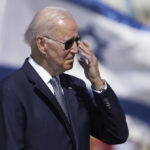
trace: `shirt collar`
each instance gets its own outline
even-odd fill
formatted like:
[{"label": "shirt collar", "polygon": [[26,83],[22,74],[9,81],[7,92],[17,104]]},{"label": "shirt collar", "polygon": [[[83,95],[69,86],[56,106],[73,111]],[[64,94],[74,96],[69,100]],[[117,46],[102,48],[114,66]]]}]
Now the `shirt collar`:
[{"label": "shirt collar", "polygon": [[[34,60],[32,57],[29,57],[29,60],[28,60],[31,65],[36,71],[43,81],[44,81],[47,85],[52,77],[43,67],[36,62]],[[59,79],[58,75],[57,78]]]}]

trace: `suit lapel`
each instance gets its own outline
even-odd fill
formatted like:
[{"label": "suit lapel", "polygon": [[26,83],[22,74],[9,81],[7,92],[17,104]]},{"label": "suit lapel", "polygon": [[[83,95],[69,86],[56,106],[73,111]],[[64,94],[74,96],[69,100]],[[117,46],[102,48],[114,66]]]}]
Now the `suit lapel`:
[{"label": "suit lapel", "polygon": [[72,132],[74,140],[76,144],[74,145],[76,145],[76,149],[78,149],[78,135],[77,131],[79,131],[75,128],[77,127],[76,124],[78,124],[75,116],[74,113],[75,112],[77,111],[76,108],[72,102],[75,101],[76,101],[75,91],[73,89],[72,80],[70,78],[66,78],[65,74],[61,74],[60,76],[60,80],[63,88],[64,94],[66,100],[67,108],[69,113],[69,117],[71,121]]},{"label": "suit lapel", "polygon": [[[26,61],[22,68],[23,68],[24,71],[27,76],[27,77],[30,83],[31,82],[34,86],[35,90],[36,90],[46,97],[46,99],[47,99],[49,100],[45,103],[52,105],[53,107],[53,111],[56,115],[62,124],[70,135],[74,144],[75,147],[74,137],[73,136],[72,130],[70,124],[67,119],[62,109],[59,105],[55,97],[48,87],[46,86],[44,82],[37,73],[34,69],[29,63],[27,60]],[[44,101],[45,101],[45,99],[41,99]]]}]

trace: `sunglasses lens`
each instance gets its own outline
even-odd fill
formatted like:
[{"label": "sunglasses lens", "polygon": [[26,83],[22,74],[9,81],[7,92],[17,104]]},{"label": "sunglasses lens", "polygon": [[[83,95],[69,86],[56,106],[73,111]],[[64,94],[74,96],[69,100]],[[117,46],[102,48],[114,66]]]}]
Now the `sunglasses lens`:
[{"label": "sunglasses lens", "polygon": [[75,38],[73,38],[65,42],[65,49],[67,50],[71,48],[75,41],[76,42],[81,41],[81,37],[79,36]]},{"label": "sunglasses lens", "polygon": [[66,51],[67,50],[71,48],[74,43],[74,39],[69,39],[71,40],[66,41],[65,46]]}]

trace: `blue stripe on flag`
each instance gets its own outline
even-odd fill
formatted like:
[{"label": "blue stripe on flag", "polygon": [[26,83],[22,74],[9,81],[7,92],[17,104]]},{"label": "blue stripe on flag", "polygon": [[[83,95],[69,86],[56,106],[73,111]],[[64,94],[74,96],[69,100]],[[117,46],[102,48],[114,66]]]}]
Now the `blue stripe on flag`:
[{"label": "blue stripe on flag", "polygon": [[67,0],[65,1],[72,2],[81,6],[87,7],[87,8],[91,9],[91,10],[101,14],[109,18],[119,22],[122,23],[126,24],[135,28],[137,28],[143,30],[150,30],[150,28],[144,25],[133,18],[131,18],[131,17],[121,13],[110,7],[99,1],[95,0],[73,0],[69,1],[71,0]]}]

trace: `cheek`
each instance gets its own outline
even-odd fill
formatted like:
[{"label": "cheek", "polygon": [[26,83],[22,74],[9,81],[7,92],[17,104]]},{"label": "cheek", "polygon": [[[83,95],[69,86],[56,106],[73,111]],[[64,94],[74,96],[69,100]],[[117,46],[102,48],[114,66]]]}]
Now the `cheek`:
[{"label": "cheek", "polygon": [[56,52],[53,52],[52,57],[51,56],[52,61],[56,63],[58,65],[63,66],[65,63],[66,59],[66,55],[64,53],[60,52],[56,51],[58,52],[54,51]]},{"label": "cheek", "polygon": [[64,50],[63,45],[55,44],[51,44],[50,43],[49,48],[47,52],[48,61],[50,61],[56,64],[57,65],[61,66],[62,68],[66,62],[67,56],[68,58],[69,51]]},{"label": "cheek", "polygon": [[49,56],[52,60],[59,60],[63,58],[64,57],[63,54],[62,49],[59,48],[61,47],[53,44],[52,43],[47,52],[47,56],[48,54]]}]

